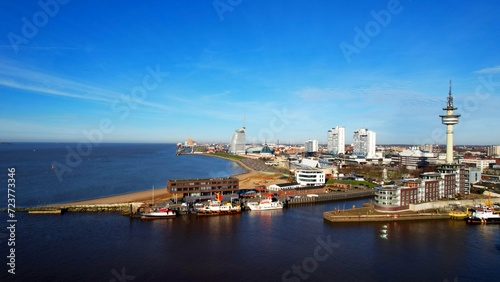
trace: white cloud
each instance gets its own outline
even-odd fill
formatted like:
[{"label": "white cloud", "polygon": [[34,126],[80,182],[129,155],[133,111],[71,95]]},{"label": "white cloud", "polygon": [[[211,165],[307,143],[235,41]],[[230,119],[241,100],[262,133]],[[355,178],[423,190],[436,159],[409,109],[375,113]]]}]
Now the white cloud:
[{"label": "white cloud", "polygon": [[[77,99],[87,101],[105,102],[110,104],[120,98],[125,94],[129,96],[129,93],[121,93],[94,85],[84,83],[70,79],[65,78],[55,75],[47,74],[42,71],[30,69],[9,61],[3,60],[0,64],[0,73],[4,78],[0,79],[0,85],[38,94],[56,96]],[[133,102],[139,105],[162,110],[171,110],[175,109],[162,104],[151,101],[146,97],[145,99],[135,99]],[[143,81],[138,81],[136,85],[140,86]]]}]

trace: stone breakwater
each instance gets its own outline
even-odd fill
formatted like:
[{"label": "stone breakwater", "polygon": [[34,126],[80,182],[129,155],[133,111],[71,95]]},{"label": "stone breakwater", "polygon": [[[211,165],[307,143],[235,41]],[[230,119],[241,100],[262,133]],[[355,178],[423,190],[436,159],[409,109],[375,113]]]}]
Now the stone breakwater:
[{"label": "stone breakwater", "polygon": [[49,206],[29,208],[19,208],[15,211],[22,212],[27,212],[31,214],[54,214],[66,212],[113,212],[125,214],[129,214],[131,209],[135,211],[145,203],[139,202],[141,203],[127,203],[105,204],[99,204],[77,205],[69,205]]}]

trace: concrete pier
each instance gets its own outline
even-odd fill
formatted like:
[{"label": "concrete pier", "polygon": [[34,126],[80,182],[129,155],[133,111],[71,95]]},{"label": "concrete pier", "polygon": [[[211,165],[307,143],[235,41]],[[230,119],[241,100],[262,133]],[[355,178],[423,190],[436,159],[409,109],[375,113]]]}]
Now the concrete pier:
[{"label": "concrete pier", "polygon": [[337,212],[332,211],[324,213],[324,219],[331,222],[335,223],[346,222],[382,222],[405,221],[412,220],[449,219],[448,213],[420,213],[406,212],[394,214],[353,214],[343,211]]},{"label": "concrete pier", "polygon": [[343,192],[334,192],[328,193],[316,194],[317,196],[310,197],[306,195],[302,195],[298,199],[296,195],[293,199],[284,201],[289,205],[296,205],[303,204],[316,203],[334,201],[338,201],[354,199],[370,197],[374,196],[374,190],[362,190],[361,191]]}]

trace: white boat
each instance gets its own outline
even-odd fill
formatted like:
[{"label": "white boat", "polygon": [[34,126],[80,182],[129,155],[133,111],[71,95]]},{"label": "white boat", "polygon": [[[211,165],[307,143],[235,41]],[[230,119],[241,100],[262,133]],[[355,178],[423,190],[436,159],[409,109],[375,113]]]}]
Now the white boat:
[{"label": "white boat", "polygon": [[494,212],[493,209],[487,206],[481,206],[479,207],[475,207],[477,208],[471,210],[472,214],[466,218],[467,223],[472,224],[500,224],[500,214]]},{"label": "white boat", "polygon": [[257,211],[274,210],[282,209],[283,208],[283,204],[275,198],[272,198],[270,195],[267,199],[263,199],[257,204],[252,205],[248,205],[248,208],[253,211]]},{"label": "white boat", "polygon": [[230,203],[223,204],[218,200],[209,200],[208,204],[202,207],[197,209],[197,215],[216,215],[233,214],[240,213],[242,208],[238,205],[234,205]]},{"label": "white boat", "polygon": [[176,216],[176,212],[167,208],[159,208],[161,209],[151,211],[151,212],[144,213],[141,215],[141,219],[162,219],[175,218]]}]

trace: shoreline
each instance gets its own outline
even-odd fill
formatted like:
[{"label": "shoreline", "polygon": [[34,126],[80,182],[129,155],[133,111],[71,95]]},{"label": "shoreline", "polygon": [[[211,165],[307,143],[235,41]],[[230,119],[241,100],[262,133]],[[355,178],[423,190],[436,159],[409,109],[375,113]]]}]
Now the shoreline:
[{"label": "shoreline", "polygon": [[[84,205],[95,205],[120,204],[138,202],[152,203],[152,188],[147,190],[144,190],[109,196],[100,197],[92,199],[54,204],[46,205],[41,207],[65,206]],[[194,155],[201,156],[216,157],[234,162],[244,169],[246,171],[240,174],[230,175],[230,177],[235,177],[239,179],[240,183],[239,188],[242,189],[256,187],[251,181],[255,178],[265,177],[270,175],[254,170],[247,166],[239,160],[237,160],[216,155],[206,154],[184,154],[187,155]],[[155,201],[164,201],[173,197],[168,192],[168,187],[154,188]]]}]

